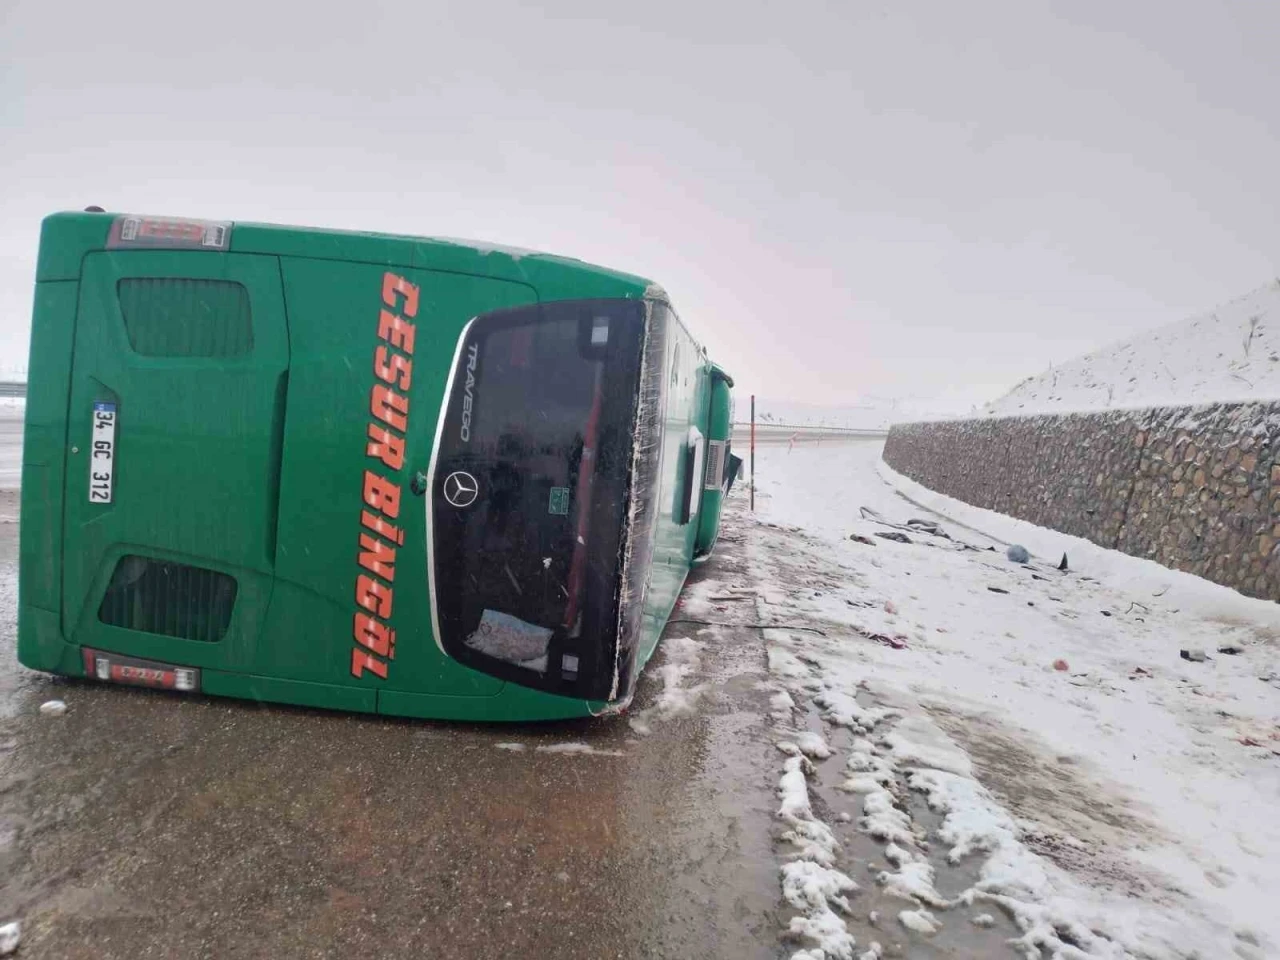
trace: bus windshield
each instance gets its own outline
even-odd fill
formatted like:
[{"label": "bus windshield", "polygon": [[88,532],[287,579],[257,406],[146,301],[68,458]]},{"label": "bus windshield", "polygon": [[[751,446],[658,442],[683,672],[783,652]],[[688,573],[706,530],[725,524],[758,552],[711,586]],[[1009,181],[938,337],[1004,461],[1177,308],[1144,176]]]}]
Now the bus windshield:
[{"label": "bus windshield", "polygon": [[471,322],[460,346],[437,455],[431,503],[434,593],[441,644],[449,655],[480,670],[529,686],[590,699],[604,699],[614,682],[621,558],[625,542],[629,483],[645,322],[642,302],[606,300],[541,304],[488,314]]}]

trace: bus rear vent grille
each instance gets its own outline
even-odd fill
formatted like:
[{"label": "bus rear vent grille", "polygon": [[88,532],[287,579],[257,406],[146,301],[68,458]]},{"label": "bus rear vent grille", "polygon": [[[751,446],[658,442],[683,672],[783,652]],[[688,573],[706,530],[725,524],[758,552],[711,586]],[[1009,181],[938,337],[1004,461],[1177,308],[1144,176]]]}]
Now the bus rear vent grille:
[{"label": "bus rear vent grille", "polygon": [[233,577],[215,570],[144,557],[130,555],[122,558],[117,565],[99,608],[99,620],[107,625],[189,640],[214,642],[222,639],[229,626],[237,591],[237,583]]},{"label": "bus rear vent grille", "polygon": [[137,354],[156,357],[197,357],[220,358],[242,356],[251,352],[254,340],[249,295],[243,284],[228,281],[187,278],[126,278],[119,281],[117,290],[119,302],[130,344]]},{"label": "bus rear vent grille", "polygon": [[708,441],[707,462],[705,477],[705,490],[716,490],[721,488],[724,479],[726,446],[725,441]]}]

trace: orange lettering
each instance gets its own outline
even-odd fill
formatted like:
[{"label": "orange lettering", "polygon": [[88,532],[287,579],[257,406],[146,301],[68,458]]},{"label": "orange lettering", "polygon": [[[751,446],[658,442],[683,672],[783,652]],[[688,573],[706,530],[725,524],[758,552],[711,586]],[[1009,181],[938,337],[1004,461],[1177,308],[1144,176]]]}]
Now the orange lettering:
[{"label": "orange lettering", "polygon": [[375,385],[372,390],[370,406],[373,415],[398,431],[405,432],[407,427],[408,398],[382,385]]},{"label": "orange lettering", "polygon": [[361,550],[358,556],[358,564],[365,569],[381,577],[390,583],[394,582],[395,573],[394,568],[396,549],[380,540],[368,534],[361,533],[359,539]]},{"label": "orange lettering", "polygon": [[394,659],[395,631],[389,628],[384,624],[365,613],[356,613],[354,618],[353,635],[357,643],[388,659]]},{"label": "orange lettering", "polygon": [[398,516],[400,501],[401,489],[399,485],[384,479],[366,469],[364,481],[364,500],[365,504],[393,519]]},{"label": "orange lettering", "polygon": [[388,540],[394,542],[400,546],[404,545],[404,531],[393,524],[388,523],[380,516],[366,510],[361,515],[362,524],[367,528],[377,533]]},{"label": "orange lettering", "polygon": [[387,665],[377,659],[370,652],[356,647],[352,652],[352,674],[359,679],[366,669],[382,679],[387,679],[388,671]]},{"label": "orange lettering", "polygon": [[375,358],[375,372],[378,377],[389,384],[396,385],[402,390],[407,392],[410,388],[412,365],[412,361],[403,355],[389,351],[385,346],[379,346],[376,351]]},{"label": "orange lettering", "polygon": [[368,427],[369,442],[366,447],[366,452],[368,456],[377,458],[391,470],[398,471],[402,469],[404,461],[404,439],[396,436],[385,428],[371,423]]},{"label": "orange lettering", "polygon": [[414,351],[415,328],[414,324],[408,322],[386,310],[381,310],[378,328],[378,336],[402,350],[407,354],[412,355]]},{"label": "orange lettering", "polygon": [[405,302],[402,312],[407,318],[412,318],[416,315],[419,299],[419,290],[418,286],[395,274],[388,272],[384,275],[382,293],[384,303],[389,307],[396,308],[397,304],[395,294],[399,293],[405,297]]},{"label": "orange lettering", "polygon": [[393,605],[393,589],[387,585],[364,574],[358,576],[356,587],[356,601],[358,606],[385,619],[390,618]]}]

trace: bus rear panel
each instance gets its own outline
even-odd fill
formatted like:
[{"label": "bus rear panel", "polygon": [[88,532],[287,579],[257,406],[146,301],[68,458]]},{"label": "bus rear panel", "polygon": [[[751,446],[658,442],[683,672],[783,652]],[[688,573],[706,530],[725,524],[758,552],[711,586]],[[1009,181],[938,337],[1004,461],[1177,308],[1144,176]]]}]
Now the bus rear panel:
[{"label": "bus rear panel", "polygon": [[727,440],[724,383],[657,290],[646,281],[572,261],[417,238],[87,213],[54,215],[45,221],[36,284],[22,490],[19,659],[33,669],[160,688],[421,717],[532,719],[584,715],[626,706],[693,561],[709,552],[730,476],[714,445]]}]

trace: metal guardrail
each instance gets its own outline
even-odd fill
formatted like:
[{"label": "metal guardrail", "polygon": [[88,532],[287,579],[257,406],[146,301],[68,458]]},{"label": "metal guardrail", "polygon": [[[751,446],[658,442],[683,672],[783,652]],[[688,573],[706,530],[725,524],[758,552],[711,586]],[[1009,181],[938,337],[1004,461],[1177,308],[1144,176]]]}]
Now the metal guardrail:
[{"label": "metal guardrail", "polygon": [[25,381],[0,381],[0,397],[9,398],[25,398],[26,395],[27,385]]},{"label": "metal guardrail", "polygon": [[[889,432],[888,428],[881,429],[840,427],[809,424],[786,424],[757,421],[756,426],[757,434],[767,433],[771,435],[786,434],[798,434],[811,437],[816,436],[835,437],[840,436],[851,437],[886,437]],[[745,433],[750,431],[751,426],[749,422],[734,422],[733,427],[734,433]]]}]

